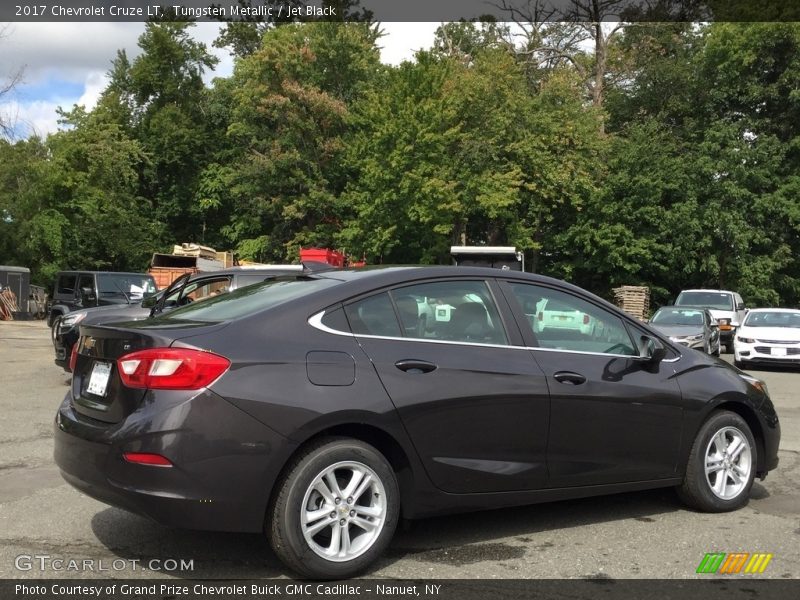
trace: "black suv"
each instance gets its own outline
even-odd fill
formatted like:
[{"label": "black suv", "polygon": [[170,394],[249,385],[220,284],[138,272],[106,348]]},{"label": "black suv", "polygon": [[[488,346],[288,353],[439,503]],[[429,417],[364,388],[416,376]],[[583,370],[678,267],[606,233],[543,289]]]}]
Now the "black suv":
[{"label": "black suv", "polygon": [[72,311],[91,307],[139,302],[158,291],[152,275],[139,273],[88,271],[62,271],[57,274],[51,305],[48,315],[48,325],[52,326],[56,319]]},{"label": "black suv", "polygon": [[79,326],[83,324],[96,324],[123,321],[133,321],[148,318],[153,312],[157,313],[234,290],[283,275],[302,275],[304,267],[300,265],[276,265],[260,266],[250,267],[235,267],[223,270],[182,276],[165,289],[155,294],[127,303],[108,306],[95,307],[72,311],[67,315],[56,316],[53,321],[52,336],[55,353],[55,364],[70,372],[69,361],[72,349],[79,336]]}]

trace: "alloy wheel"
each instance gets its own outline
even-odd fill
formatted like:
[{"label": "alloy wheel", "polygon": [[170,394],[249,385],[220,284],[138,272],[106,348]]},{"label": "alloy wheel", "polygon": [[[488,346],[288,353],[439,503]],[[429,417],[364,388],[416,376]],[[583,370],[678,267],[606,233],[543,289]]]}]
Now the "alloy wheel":
[{"label": "alloy wheel", "polygon": [[330,465],[314,478],[305,493],[301,508],[301,529],[307,544],[317,555],[329,561],[342,562],[352,560],[367,551],[379,537],[385,523],[387,514],[386,495],[383,484],[374,470],[361,462],[347,461]]},{"label": "alloy wheel", "polygon": [[707,483],[715,496],[724,500],[730,500],[736,498],[746,487],[749,481],[752,467],[752,454],[749,442],[744,433],[735,427],[729,426],[719,430],[710,440],[705,455],[705,475]]}]

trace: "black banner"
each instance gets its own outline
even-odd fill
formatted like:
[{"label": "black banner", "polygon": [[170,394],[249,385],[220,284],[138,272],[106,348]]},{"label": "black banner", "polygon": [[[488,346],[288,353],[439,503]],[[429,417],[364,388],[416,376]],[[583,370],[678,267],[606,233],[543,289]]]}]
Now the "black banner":
[{"label": "black banner", "polygon": [[683,21],[688,22],[735,21],[740,22],[773,21],[800,21],[800,0],[174,0],[11,0],[0,3],[0,21],[59,22],[68,21],[132,22],[154,20],[240,21],[276,22],[326,20],[340,21],[367,20],[386,22],[432,22],[483,19],[502,21],[551,21],[612,22]]}]

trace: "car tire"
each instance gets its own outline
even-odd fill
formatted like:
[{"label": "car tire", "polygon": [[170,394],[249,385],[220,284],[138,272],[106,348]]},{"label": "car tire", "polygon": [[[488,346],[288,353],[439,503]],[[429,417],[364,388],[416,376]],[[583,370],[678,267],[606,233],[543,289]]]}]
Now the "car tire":
[{"label": "car tire", "polygon": [[725,349],[726,353],[734,354],[734,347],[733,342],[731,342],[725,344]]},{"label": "car tire", "polygon": [[694,509],[705,512],[725,512],[739,509],[747,503],[755,475],[757,462],[757,448],[750,428],[741,416],[729,411],[713,412],[700,428],[690,451],[683,482],[678,488],[678,493],[683,502]]},{"label": "car tire", "polygon": [[399,490],[394,471],[384,456],[369,444],[351,438],[325,438],[310,445],[289,464],[277,486],[266,524],[272,548],[277,556],[292,570],[304,577],[315,579],[338,579],[351,577],[362,572],[381,555],[391,540],[399,518]]}]

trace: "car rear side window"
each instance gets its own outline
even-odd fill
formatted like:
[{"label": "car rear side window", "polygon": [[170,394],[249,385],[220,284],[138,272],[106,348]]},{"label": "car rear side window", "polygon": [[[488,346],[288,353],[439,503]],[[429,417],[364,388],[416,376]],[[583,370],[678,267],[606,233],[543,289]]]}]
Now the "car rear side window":
[{"label": "car rear side window", "polygon": [[322,325],[336,331],[345,332],[350,332],[350,328],[342,307],[340,306],[336,306],[325,310],[324,314],[321,320]]},{"label": "car rear side window", "polygon": [[403,336],[427,340],[438,340],[499,345],[507,345],[508,340],[496,306],[488,287],[484,281],[465,281],[458,280],[426,283],[394,289],[391,293],[401,322]]},{"label": "car rear side window", "polygon": [[352,333],[356,334],[392,337],[400,337],[401,333],[397,318],[388,293],[381,293],[355,302],[346,306],[345,310]]},{"label": "car rear side window", "polygon": [[531,328],[539,347],[548,349],[632,356],[638,354],[621,318],[606,310],[575,296],[554,289],[529,284],[511,283],[510,287],[514,296],[525,314],[527,325]]},{"label": "car rear side window", "polygon": [[402,337],[433,341],[445,341],[507,345],[507,337],[495,303],[484,281],[439,281],[397,288],[348,304],[345,309],[352,333],[385,337]]}]

